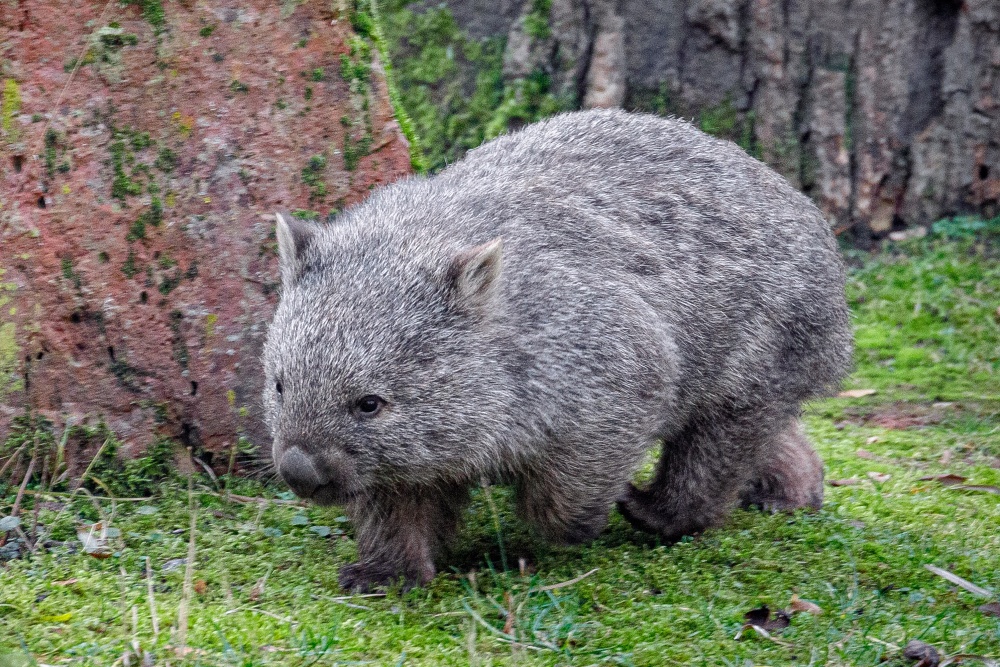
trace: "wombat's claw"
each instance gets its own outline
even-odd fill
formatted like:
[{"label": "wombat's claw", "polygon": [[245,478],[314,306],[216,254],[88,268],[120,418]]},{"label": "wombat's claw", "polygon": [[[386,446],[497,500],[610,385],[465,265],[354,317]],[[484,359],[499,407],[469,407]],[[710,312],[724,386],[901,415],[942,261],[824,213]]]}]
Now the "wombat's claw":
[{"label": "wombat's claw", "polygon": [[644,532],[655,533],[659,532],[658,529],[642,516],[645,514],[645,504],[641,497],[642,492],[633,485],[630,484],[626,490],[618,499],[616,503],[618,510],[631,525],[636,529]]},{"label": "wombat's claw", "polygon": [[406,591],[426,583],[430,578],[423,580],[417,577],[406,575],[389,567],[362,563],[354,563],[341,568],[338,578],[338,583],[343,590],[353,593],[368,593],[380,588],[387,588],[395,584],[401,583],[400,590]]}]

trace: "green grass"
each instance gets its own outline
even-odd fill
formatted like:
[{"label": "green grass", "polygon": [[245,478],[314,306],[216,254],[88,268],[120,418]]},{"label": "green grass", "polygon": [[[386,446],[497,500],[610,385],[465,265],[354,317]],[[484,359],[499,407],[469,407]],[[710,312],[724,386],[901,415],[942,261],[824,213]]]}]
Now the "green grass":
[{"label": "green grass", "polygon": [[[235,493],[271,498],[261,504],[227,501],[206,477],[194,477],[196,559],[192,570],[186,659],[177,658],[172,631],[184,593],[185,566],[173,561],[188,554],[191,513],[185,480],[163,481],[149,501],[125,502],[102,498],[52,496],[37,515],[46,539],[61,543],[9,562],[0,571],[0,665],[34,664],[13,654],[26,651],[40,664],[111,665],[135,645],[155,654],[155,664],[226,665],[515,665],[908,665],[898,649],[914,638],[933,644],[944,654],[970,653],[1000,658],[1000,620],[977,610],[984,601],[925,570],[934,564],[995,592],[1000,592],[1000,495],[958,489],[919,478],[949,472],[968,477],[967,484],[1000,486],[1000,259],[998,237],[967,234],[950,240],[942,234],[869,256],[852,253],[849,290],[858,336],[857,370],[847,385],[877,391],[863,398],[835,398],[809,405],[805,422],[827,464],[828,480],[859,479],[857,485],[829,487],[823,510],[794,516],[738,511],[725,526],[669,547],[633,532],[617,514],[601,539],[585,548],[561,549],[537,544],[512,514],[506,490],[493,489],[497,514],[481,490],[446,571],[425,588],[381,597],[343,597],[337,587],[338,567],[354,558],[350,526],[338,510],[290,505],[280,488],[246,480],[229,480]],[[794,594],[820,605],[822,615],[795,614],[789,628],[769,639],[747,632],[737,641],[744,613],[761,605],[785,608]],[[106,560],[81,553],[74,527],[103,518],[120,531]],[[145,574],[146,557],[151,566],[160,634],[154,639]],[[16,489],[0,486],[0,517],[9,511]],[[579,582],[550,590],[543,589],[597,569]],[[26,496],[23,519],[30,526],[34,496]],[[871,480],[869,473],[889,474],[884,481]]]}]

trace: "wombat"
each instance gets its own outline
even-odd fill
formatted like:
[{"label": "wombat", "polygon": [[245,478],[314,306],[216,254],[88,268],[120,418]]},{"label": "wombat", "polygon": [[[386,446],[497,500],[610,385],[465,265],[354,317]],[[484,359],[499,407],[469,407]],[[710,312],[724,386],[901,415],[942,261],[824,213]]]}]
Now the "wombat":
[{"label": "wombat", "polygon": [[[358,562],[341,569],[338,580],[345,589],[363,590],[403,579],[407,586],[424,584],[435,575],[435,558],[456,528],[471,488],[485,480],[514,486],[521,515],[548,540],[569,544],[590,541],[602,531],[614,504],[634,526],[672,540],[718,524],[739,503],[778,510],[822,503],[822,464],[799,427],[800,403],[835,389],[851,361],[852,339],[844,293],[845,275],[832,232],[814,205],[771,170],[729,142],[710,137],[681,120],[606,110],[563,114],[486,143],[437,175],[396,181],[324,226],[277,216],[282,292],[265,348],[266,387],[264,397],[277,471],[298,495],[321,504],[345,504],[356,531]],[[657,440],[663,449],[653,480],[640,489],[630,481]]]}]

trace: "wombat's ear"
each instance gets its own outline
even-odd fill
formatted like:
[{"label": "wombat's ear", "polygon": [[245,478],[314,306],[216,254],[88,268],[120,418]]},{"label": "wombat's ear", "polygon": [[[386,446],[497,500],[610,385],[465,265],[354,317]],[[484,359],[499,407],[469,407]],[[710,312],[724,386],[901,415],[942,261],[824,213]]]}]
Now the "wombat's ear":
[{"label": "wombat's ear", "polygon": [[498,278],[501,272],[503,244],[502,239],[498,237],[484,244],[472,247],[462,251],[453,259],[448,275],[457,302],[464,307],[479,308],[487,305],[494,294]]},{"label": "wombat's ear", "polygon": [[302,255],[315,234],[315,226],[300,220],[292,216],[286,216],[276,212],[276,232],[279,254],[279,263],[283,283],[289,285],[293,283],[300,272]]}]

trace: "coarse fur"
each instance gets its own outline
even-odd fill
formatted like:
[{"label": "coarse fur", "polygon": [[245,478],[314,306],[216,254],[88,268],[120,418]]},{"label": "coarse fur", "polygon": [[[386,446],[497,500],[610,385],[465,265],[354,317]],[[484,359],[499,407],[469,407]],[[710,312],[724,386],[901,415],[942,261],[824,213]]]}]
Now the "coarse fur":
[{"label": "coarse fur", "polygon": [[[812,203],[771,170],[729,142],[712,138],[681,120],[604,110],[564,114],[491,141],[433,178],[412,177],[382,189],[326,226],[278,217],[283,292],[263,351],[267,380],[264,397],[277,469],[295,491],[320,503],[345,503],[356,530],[359,560],[339,574],[342,586],[359,591],[403,578],[408,585],[423,584],[435,574],[435,558],[458,524],[470,488],[484,480],[515,486],[521,514],[546,538],[566,544],[591,540],[603,530],[614,503],[634,525],[672,540],[717,524],[739,503],[778,510],[820,504],[823,466],[799,427],[800,403],[835,389],[849,367],[852,349],[843,267],[827,223]],[[650,447],[660,439],[663,453],[652,482],[638,489],[630,481]]]}]

